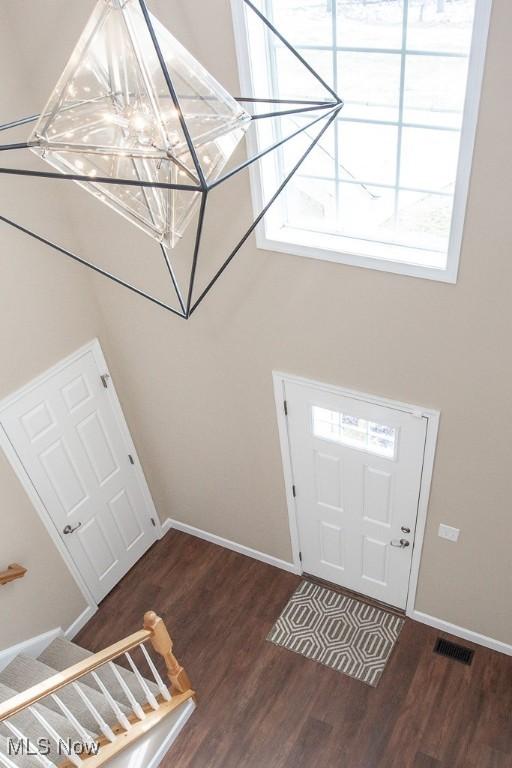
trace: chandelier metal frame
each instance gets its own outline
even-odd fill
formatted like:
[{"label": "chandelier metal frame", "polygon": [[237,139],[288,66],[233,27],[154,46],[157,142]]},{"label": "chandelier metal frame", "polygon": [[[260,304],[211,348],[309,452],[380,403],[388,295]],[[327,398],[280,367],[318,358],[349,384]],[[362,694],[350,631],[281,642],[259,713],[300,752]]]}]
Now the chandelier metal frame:
[{"label": "chandelier metal frame", "polygon": [[[251,115],[253,121],[321,111],[322,113],[286,137],[265,148],[210,183],[206,180],[180,105],[180,100],[171,78],[151,19],[146,0],[138,0],[146,24],[159,61],[170,96],[177,113],[181,127],[199,179],[199,185],[145,181],[134,179],[95,176],[93,181],[89,175],[0,167],[0,174],[70,181],[168,189],[201,194],[201,198],[189,284],[186,296],[182,294],[168,254],[164,246],[159,246],[180,306],[179,310],[132,284],[0,213],[1,221],[174,314],[184,319],[189,319],[258,225],[338,115],[343,105],[343,101],[296,49],[260,11],[250,0],[241,0],[301,63],[333,98],[329,100],[300,100],[245,97],[233,97],[241,104],[254,104],[282,105],[284,109]],[[202,239],[205,214],[209,193],[221,184],[296,137],[324,120],[325,124],[280,185],[197,298],[193,299],[196,274]],[[36,122],[41,114],[36,114],[0,125],[0,133]],[[33,145],[28,141],[0,145],[0,152],[28,149]]]}]

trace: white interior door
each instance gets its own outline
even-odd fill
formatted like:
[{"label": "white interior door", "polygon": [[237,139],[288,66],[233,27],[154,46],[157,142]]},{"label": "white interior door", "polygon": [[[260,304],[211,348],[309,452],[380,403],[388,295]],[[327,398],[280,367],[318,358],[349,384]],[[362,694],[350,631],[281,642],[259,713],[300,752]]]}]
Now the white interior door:
[{"label": "white interior door", "polygon": [[296,506],[303,571],[397,607],[405,608],[411,567],[427,425],[426,419],[401,410],[334,393],[306,384],[285,382],[292,469],[296,491]]},{"label": "white interior door", "polygon": [[118,420],[108,393],[102,383],[100,370],[92,351],[88,352],[27,390],[1,414],[0,421],[44,506],[95,600],[99,603],[156,539],[156,531],[151,514]]}]

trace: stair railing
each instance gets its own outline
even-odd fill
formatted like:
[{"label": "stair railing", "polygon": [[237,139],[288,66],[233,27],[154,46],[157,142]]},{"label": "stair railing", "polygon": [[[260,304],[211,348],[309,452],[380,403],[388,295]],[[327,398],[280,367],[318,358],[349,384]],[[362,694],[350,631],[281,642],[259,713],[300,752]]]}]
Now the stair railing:
[{"label": "stair railing", "polygon": [[[45,754],[37,754],[37,761],[46,768],[97,768],[146,734],[172,712],[195,696],[186,673],[173,654],[173,643],[163,620],[152,611],[144,615],[144,629],[135,633],[0,704],[0,720],[17,743],[17,750],[21,742],[24,753],[37,751],[37,745],[32,744],[11,720],[22,711],[29,711],[41,726],[41,737],[58,747],[54,751],[63,753],[56,763]],[[76,744],[70,745],[45,718],[37,704],[44,701],[48,696],[77,733]],[[93,741],[89,732],[58,695],[66,689],[73,689],[96,723],[99,737]],[[86,675],[91,675],[111,712],[112,717],[108,723],[79,684]],[[114,676],[125,696],[130,714],[125,714],[98,673],[106,666]],[[138,702],[119,669],[113,662],[123,656],[135,676],[145,703]],[[156,696],[151,690],[130,653],[140,648],[159,692]],[[164,682],[147,648],[147,643],[163,658],[170,686]],[[17,768],[11,757],[0,751],[0,767]]]}]

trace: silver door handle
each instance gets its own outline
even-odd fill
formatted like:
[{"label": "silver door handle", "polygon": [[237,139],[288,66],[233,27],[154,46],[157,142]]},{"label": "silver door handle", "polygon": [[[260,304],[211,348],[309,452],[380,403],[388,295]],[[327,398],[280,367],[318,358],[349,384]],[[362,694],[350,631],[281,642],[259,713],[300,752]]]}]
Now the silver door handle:
[{"label": "silver door handle", "polygon": [[74,533],[75,531],[81,527],[82,523],[80,521],[76,526],[72,527],[71,525],[66,525],[64,529],[63,530],[63,534],[66,535]]},{"label": "silver door handle", "polygon": [[398,541],[392,541],[390,542],[391,546],[401,548],[405,548],[410,546],[410,542],[403,538]]}]

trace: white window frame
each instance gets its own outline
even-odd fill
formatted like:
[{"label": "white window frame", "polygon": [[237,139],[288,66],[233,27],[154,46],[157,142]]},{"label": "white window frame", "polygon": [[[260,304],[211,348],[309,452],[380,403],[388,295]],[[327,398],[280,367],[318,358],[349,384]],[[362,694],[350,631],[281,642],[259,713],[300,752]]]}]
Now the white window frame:
[{"label": "white window frame", "polygon": [[[476,0],[472,39],[468,65],[467,89],[464,109],[449,243],[446,268],[416,265],[402,261],[368,255],[357,251],[339,251],[268,238],[263,219],[256,229],[257,248],[328,261],[449,283],[456,283],[458,274],[460,254],[462,249],[464,230],[484,73],[491,14],[493,0]],[[233,23],[242,96],[258,96],[254,91],[246,17],[246,13],[253,13],[242,0],[231,0]],[[262,190],[261,163],[257,162],[250,166],[251,191],[254,214],[258,216],[264,206]],[[256,136],[251,132],[247,137],[248,147],[251,156],[258,151]],[[281,33],[286,37],[286,29],[279,29]]]}]

